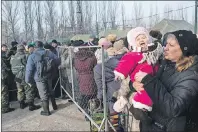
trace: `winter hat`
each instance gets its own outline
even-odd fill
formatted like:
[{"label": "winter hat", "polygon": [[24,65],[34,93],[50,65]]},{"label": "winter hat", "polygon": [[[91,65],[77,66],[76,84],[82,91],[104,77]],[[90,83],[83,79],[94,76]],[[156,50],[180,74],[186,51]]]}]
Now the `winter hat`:
[{"label": "winter hat", "polygon": [[42,41],[36,41],[35,44],[35,48],[43,48],[44,45]]},{"label": "winter hat", "polygon": [[18,43],[19,42],[13,41],[11,43],[12,47],[16,46]]},{"label": "winter hat", "polygon": [[105,38],[101,38],[98,43],[100,46],[104,46],[105,49],[110,48],[108,47],[112,46],[112,43],[108,41],[109,40]]},{"label": "winter hat", "polygon": [[149,33],[150,36],[158,40],[161,40],[162,36],[161,32],[157,30],[151,30]]},{"label": "winter hat", "polygon": [[113,109],[117,112],[121,112],[125,109],[124,108],[128,102],[127,99],[125,99],[122,95],[114,104]]},{"label": "winter hat", "polygon": [[74,47],[75,46],[83,46],[84,45],[84,41],[80,40],[76,40],[72,43]]},{"label": "winter hat", "polygon": [[192,31],[182,30],[177,30],[179,31],[172,32],[167,36],[170,37],[172,33],[176,38],[179,44],[184,56],[187,56],[198,55],[198,43],[196,34],[193,34]]},{"label": "winter hat", "polygon": [[57,45],[57,40],[52,40],[52,43],[56,43]]},{"label": "winter hat", "polygon": [[121,39],[115,42],[114,43],[113,47],[118,51],[122,49],[124,46],[124,41]]},{"label": "winter hat", "polygon": [[151,37],[150,37],[149,33],[146,28],[142,27],[138,27],[131,29],[127,34],[127,39],[130,47],[130,49],[132,45],[133,48],[136,47],[137,43],[136,45],[135,40],[139,35],[143,34],[148,38],[149,42],[147,43],[151,43],[152,41]]},{"label": "winter hat", "polygon": [[113,47],[111,47],[107,49],[107,52],[108,56],[112,56],[116,55],[116,51],[118,51]]},{"label": "winter hat", "polygon": [[34,45],[30,44],[28,45],[28,49],[32,47],[34,48]]},{"label": "winter hat", "polygon": [[22,44],[18,44],[17,47],[17,51],[21,51],[25,50],[25,46]]},{"label": "winter hat", "polygon": [[107,40],[111,42],[115,42],[117,38],[117,35],[115,34],[110,34],[106,37],[107,39]]},{"label": "winter hat", "polygon": [[7,45],[6,44],[2,44],[1,47],[7,47]]}]

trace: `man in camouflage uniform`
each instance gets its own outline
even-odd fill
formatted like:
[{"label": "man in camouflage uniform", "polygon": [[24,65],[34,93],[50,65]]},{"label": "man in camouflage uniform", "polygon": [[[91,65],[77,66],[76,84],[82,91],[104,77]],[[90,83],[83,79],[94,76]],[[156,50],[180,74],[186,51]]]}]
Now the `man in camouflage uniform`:
[{"label": "man in camouflage uniform", "polygon": [[28,105],[25,103],[25,99],[26,99],[29,106],[29,110],[32,111],[40,108],[40,106],[38,106],[34,105],[35,90],[34,87],[30,86],[29,85],[25,83],[25,72],[27,60],[27,55],[25,53],[25,46],[23,44],[19,44],[18,46],[17,44],[17,53],[13,56],[11,58],[11,63],[12,71],[15,76],[15,80],[17,85],[17,90],[18,90],[17,94],[17,98],[20,104],[20,108],[23,109]]},{"label": "man in camouflage uniform", "polygon": [[1,68],[2,66],[1,73],[1,85],[2,83],[1,88],[1,109],[2,107],[1,112],[4,113],[5,113],[13,111],[14,109],[9,107],[9,95],[8,82],[8,78],[10,69],[9,66],[5,65],[9,63],[7,61],[8,59],[6,55],[7,51],[7,47],[6,45],[2,45],[1,61]]}]

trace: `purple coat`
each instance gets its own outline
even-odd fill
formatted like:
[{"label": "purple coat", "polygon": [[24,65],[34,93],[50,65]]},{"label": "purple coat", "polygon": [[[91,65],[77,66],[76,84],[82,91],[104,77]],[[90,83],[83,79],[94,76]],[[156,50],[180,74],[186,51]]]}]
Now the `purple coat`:
[{"label": "purple coat", "polygon": [[97,64],[97,60],[93,52],[90,51],[86,49],[80,49],[76,54],[75,52],[74,65],[74,66],[78,74],[77,78],[78,80],[80,91],[82,95],[96,95],[97,89],[96,84],[94,78],[94,74],[93,70],[96,64]]}]

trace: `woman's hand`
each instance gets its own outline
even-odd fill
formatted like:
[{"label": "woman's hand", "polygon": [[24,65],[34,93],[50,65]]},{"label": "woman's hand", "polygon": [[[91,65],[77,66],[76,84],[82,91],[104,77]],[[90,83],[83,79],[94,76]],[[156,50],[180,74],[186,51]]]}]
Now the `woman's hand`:
[{"label": "woman's hand", "polygon": [[147,75],[147,73],[140,71],[139,72],[135,74],[135,81],[141,82],[143,78]]},{"label": "woman's hand", "polygon": [[137,92],[142,91],[144,90],[143,85],[142,83],[135,81],[134,83],[133,81],[133,86],[134,88]]}]

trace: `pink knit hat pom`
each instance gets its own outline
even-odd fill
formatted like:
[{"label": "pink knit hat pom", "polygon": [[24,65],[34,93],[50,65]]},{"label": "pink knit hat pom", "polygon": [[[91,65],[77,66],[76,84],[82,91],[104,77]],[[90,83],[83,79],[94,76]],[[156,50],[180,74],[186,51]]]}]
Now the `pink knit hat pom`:
[{"label": "pink knit hat pom", "polygon": [[105,49],[109,48],[112,44],[113,43],[109,42],[106,38],[101,38],[98,43],[100,46],[104,46]]}]

